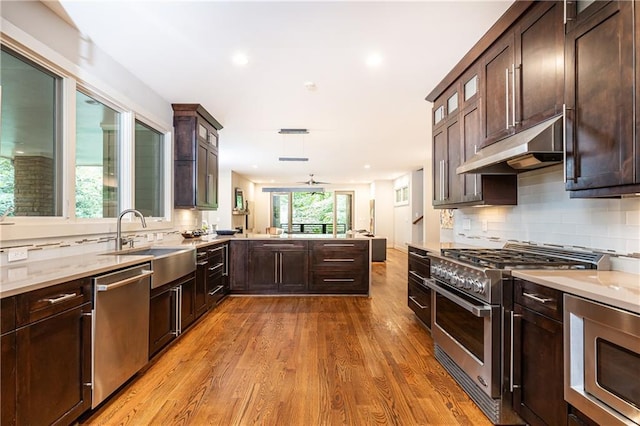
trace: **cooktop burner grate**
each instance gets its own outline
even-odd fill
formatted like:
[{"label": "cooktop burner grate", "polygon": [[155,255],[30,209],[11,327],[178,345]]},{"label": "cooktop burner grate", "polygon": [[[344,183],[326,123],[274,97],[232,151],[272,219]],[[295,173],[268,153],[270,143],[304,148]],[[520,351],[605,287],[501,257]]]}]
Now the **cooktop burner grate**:
[{"label": "cooktop burner grate", "polygon": [[548,247],[517,245],[513,244],[501,249],[488,249],[484,248],[474,249],[442,249],[442,255],[468,264],[480,266],[485,268],[510,270],[511,269],[596,269],[603,255],[589,252],[576,252]]}]

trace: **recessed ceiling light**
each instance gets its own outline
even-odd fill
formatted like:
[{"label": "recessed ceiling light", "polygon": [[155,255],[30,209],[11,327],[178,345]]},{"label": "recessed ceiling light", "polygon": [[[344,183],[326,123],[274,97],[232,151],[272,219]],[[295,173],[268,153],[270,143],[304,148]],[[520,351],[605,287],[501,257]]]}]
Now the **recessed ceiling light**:
[{"label": "recessed ceiling light", "polygon": [[259,168],[257,167],[259,166],[255,164],[254,163],[251,167],[255,169]]},{"label": "recessed ceiling light", "polygon": [[367,66],[372,67],[377,67],[381,65],[382,61],[382,57],[380,54],[376,52],[377,53],[372,53],[366,58],[366,62]]},{"label": "recessed ceiling light", "polygon": [[369,164],[365,164],[364,167],[365,169],[369,169],[371,166]]},{"label": "recessed ceiling light", "polygon": [[232,57],[232,61],[235,65],[240,66],[244,66],[248,64],[249,60],[246,54],[239,52]]}]

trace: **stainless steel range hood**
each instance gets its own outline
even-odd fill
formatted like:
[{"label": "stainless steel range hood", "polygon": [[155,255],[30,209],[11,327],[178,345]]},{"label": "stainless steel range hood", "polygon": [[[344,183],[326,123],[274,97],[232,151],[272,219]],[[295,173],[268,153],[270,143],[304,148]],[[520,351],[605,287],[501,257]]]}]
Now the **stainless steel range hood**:
[{"label": "stainless steel range hood", "polygon": [[458,174],[470,173],[493,174],[514,174],[520,171],[530,170],[563,162],[563,123],[561,115],[548,120],[514,135],[499,141],[480,150],[471,158],[455,169]]}]

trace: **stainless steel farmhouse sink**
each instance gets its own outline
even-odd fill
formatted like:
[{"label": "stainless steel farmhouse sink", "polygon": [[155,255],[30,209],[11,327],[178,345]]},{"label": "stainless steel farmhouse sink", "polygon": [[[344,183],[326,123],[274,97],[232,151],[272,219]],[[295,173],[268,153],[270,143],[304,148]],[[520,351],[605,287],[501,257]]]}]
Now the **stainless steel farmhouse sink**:
[{"label": "stainless steel farmhouse sink", "polygon": [[150,256],[154,256],[151,261],[152,267],[154,273],[151,278],[151,288],[156,288],[182,277],[196,270],[196,252],[195,248],[176,247],[144,247],[146,248],[128,249],[105,253],[105,255]]}]

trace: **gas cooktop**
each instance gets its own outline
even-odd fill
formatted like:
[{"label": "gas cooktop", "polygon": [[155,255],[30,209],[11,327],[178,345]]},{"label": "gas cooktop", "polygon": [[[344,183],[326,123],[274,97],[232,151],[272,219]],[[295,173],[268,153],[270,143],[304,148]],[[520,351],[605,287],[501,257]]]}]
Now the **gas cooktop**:
[{"label": "gas cooktop", "polygon": [[480,248],[476,249],[441,249],[442,256],[468,264],[485,268],[509,270],[514,269],[596,269],[604,255],[596,253],[572,251],[542,246],[533,246],[509,244],[503,248],[497,249]]}]

